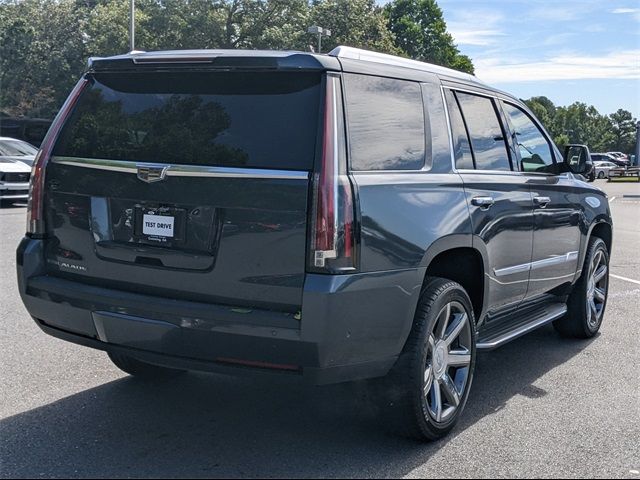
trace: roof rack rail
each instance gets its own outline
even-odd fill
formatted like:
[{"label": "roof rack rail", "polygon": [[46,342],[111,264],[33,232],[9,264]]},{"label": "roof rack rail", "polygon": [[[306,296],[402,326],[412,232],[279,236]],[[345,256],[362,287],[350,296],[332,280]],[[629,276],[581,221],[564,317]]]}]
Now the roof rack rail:
[{"label": "roof rack rail", "polygon": [[359,60],[390,65],[439,74],[445,75],[452,77],[484,84],[483,82],[473,75],[448,68],[428,63],[386,54],[345,46],[338,46],[327,54],[339,58]]}]

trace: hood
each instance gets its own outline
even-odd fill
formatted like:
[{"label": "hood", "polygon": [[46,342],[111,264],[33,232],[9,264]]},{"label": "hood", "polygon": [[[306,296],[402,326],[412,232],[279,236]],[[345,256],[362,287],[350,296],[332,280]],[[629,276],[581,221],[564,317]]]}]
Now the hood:
[{"label": "hood", "polygon": [[33,157],[0,157],[0,172],[31,172],[31,168],[29,165],[18,159],[27,159]]}]

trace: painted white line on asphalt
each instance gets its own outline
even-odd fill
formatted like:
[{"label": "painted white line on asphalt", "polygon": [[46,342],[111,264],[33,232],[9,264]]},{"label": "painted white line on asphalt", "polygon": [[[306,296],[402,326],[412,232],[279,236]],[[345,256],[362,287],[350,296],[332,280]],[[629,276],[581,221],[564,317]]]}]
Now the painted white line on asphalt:
[{"label": "painted white line on asphalt", "polygon": [[636,284],[640,285],[640,281],[617,275],[613,274],[610,274],[610,276],[615,278],[618,279]]},{"label": "painted white line on asphalt", "polygon": [[610,202],[613,202],[616,198],[614,195],[610,200]]}]

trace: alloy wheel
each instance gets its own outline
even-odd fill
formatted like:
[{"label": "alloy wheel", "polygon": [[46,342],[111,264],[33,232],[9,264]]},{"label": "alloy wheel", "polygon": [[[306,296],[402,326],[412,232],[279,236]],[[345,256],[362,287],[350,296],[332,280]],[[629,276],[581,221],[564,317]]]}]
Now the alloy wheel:
[{"label": "alloy wheel", "polygon": [[469,379],[473,341],[470,319],[462,304],[456,301],[452,301],[443,307],[439,313],[432,332],[428,340],[426,365],[424,371],[423,393],[428,413],[435,422],[445,423],[452,417],[460,405]]},{"label": "alloy wheel", "polygon": [[590,263],[587,287],[586,301],[587,323],[591,330],[596,330],[601,322],[607,295],[608,277],[608,268],[606,254],[601,250],[597,250],[594,255]]}]

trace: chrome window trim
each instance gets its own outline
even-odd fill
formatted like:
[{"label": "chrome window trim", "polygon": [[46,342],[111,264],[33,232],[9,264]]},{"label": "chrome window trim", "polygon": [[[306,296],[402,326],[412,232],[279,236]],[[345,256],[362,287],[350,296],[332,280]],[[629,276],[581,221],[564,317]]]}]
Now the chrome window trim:
[{"label": "chrome window trim", "polygon": [[448,129],[450,154],[451,160],[452,172],[457,173],[455,162],[455,157],[453,139],[453,135],[450,117],[448,106],[445,95],[444,89],[444,85],[440,85],[442,99],[444,108],[447,125]]},{"label": "chrome window trim", "polygon": [[570,262],[578,259],[579,251],[572,251],[565,254],[552,257],[523,264],[498,269],[494,269],[494,276],[499,277],[521,273],[527,271],[535,270],[561,264]]},{"label": "chrome window trim", "polygon": [[190,165],[144,162],[122,161],[118,160],[55,156],[51,158],[52,163],[63,165],[93,169],[126,173],[137,174],[139,167],[167,168],[166,177],[189,177],[204,178],[209,177],[228,178],[282,179],[287,180],[308,180],[310,172],[287,170],[277,170],[253,168],[221,167],[201,165]]}]

